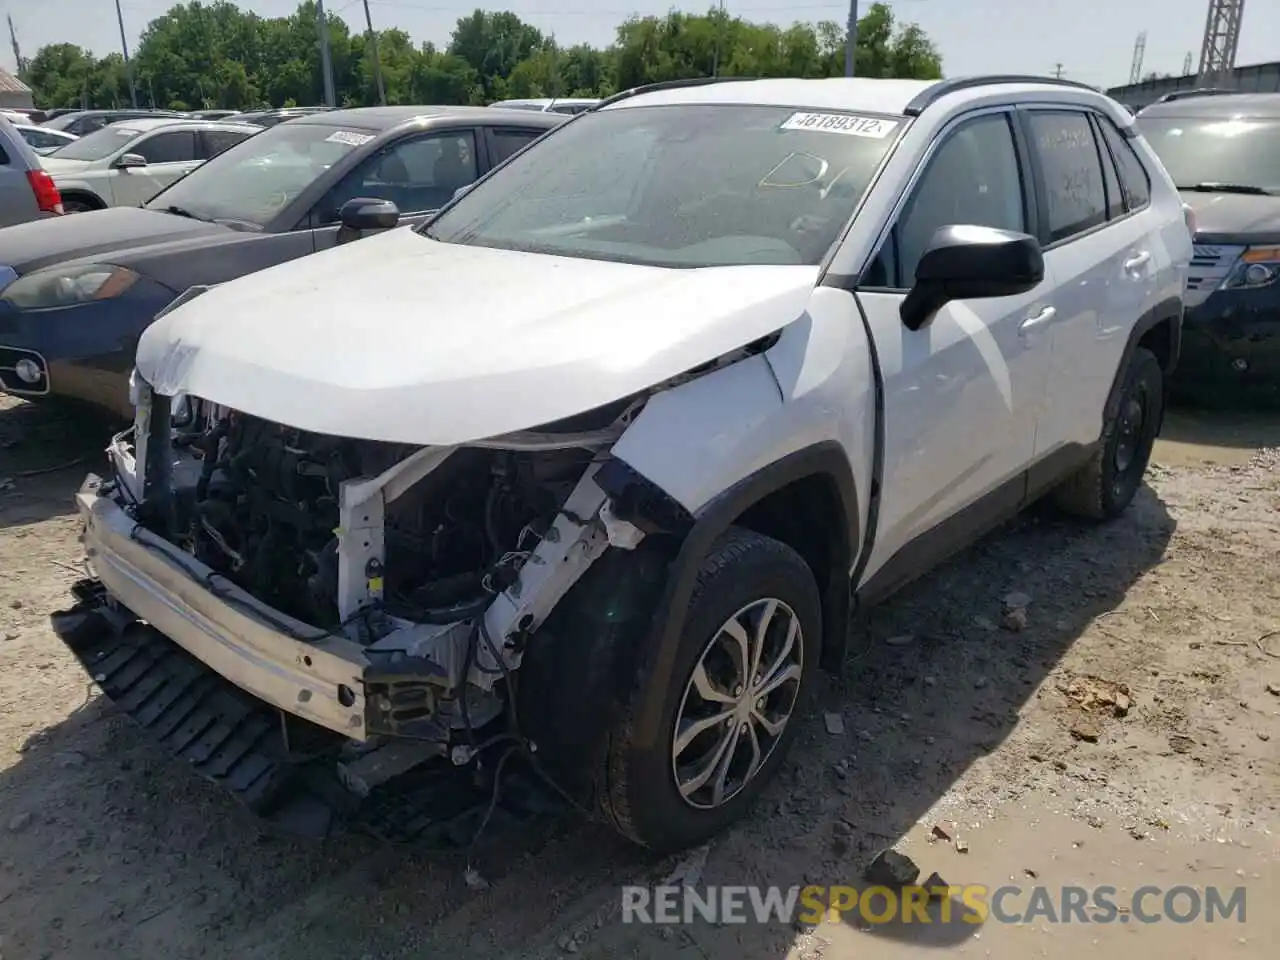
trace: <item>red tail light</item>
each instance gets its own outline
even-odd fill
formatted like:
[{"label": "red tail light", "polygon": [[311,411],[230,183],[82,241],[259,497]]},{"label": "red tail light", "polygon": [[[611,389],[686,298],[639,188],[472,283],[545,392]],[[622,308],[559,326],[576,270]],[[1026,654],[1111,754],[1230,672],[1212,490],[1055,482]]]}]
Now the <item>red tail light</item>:
[{"label": "red tail light", "polygon": [[27,171],[27,178],[34,193],[40,211],[60,215],[64,213],[61,195],[59,191],[49,174],[43,170]]}]

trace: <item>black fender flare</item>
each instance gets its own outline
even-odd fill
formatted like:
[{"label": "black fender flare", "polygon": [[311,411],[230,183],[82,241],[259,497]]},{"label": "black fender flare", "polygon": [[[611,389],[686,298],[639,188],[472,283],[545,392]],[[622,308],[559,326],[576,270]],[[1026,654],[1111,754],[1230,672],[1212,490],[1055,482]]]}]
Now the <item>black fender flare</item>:
[{"label": "black fender flare", "polygon": [[844,659],[850,613],[850,573],[860,541],[860,516],[852,469],[844,449],[835,441],[824,441],[789,454],[739,481],[698,510],[669,571],[666,584],[654,615],[648,646],[643,655],[641,675],[651,678],[642,699],[634,706],[632,736],[639,746],[653,746],[668,709],[668,698],[681,696],[669,681],[673,671],[687,611],[699,569],[713,544],[749,507],[796,481],[823,475],[835,483],[841,516],[831,518],[835,548],[829,583],[819,583],[824,609],[824,665],[830,668]]},{"label": "black fender flare", "polygon": [[1117,414],[1126,372],[1132,361],[1133,355],[1141,340],[1151,331],[1162,324],[1170,323],[1171,335],[1165,367],[1166,380],[1176,367],[1181,349],[1182,324],[1184,312],[1184,301],[1179,297],[1170,297],[1160,302],[1141,316],[1130,330],[1126,344],[1104,407],[1104,424]]}]

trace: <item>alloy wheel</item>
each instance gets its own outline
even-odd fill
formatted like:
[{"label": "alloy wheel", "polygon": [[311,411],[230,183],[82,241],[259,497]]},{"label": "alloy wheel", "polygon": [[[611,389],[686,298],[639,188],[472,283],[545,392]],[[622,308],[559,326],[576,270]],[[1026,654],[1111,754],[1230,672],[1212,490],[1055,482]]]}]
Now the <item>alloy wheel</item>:
[{"label": "alloy wheel", "polygon": [[672,770],[679,793],[688,805],[701,809],[714,809],[733,799],[759,773],[780,740],[797,702],[804,665],[804,644],[799,618],[791,607],[777,598],[762,598],[743,607],[721,625],[698,658],[682,698],[673,733]]}]

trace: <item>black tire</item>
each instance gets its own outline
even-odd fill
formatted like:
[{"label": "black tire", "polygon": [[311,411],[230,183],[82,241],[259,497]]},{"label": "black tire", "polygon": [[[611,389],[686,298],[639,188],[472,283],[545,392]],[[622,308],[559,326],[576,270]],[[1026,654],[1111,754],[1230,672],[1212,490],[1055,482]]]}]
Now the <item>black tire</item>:
[{"label": "black tire", "polygon": [[103,205],[90,199],[78,196],[63,197],[63,208],[65,214],[91,212],[96,210],[103,209]]},{"label": "black tire", "polygon": [[[1141,485],[1164,414],[1164,373],[1155,355],[1143,347],[1137,347],[1123,376],[1120,399],[1115,414],[1106,420],[1099,447],[1089,462],[1054,491],[1053,500],[1058,507],[1069,514],[1095,520],[1112,520],[1129,506]],[[1140,411],[1140,420],[1133,425],[1135,411]]]},{"label": "black tire", "polygon": [[[637,675],[620,717],[611,728],[599,778],[598,804],[607,821],[629,840],[658,851],[676,850],[700,843],[738,819],[764,789],[782,764],[812,690],[820,653],[822,624],[820,596],[813,574],[798,553],[785,544],[744,529],[731,528],[713,546],[701,566],[685,617],[685,626],[671,676]],[[796,646],[803,654],[799,678],[788,719],[754,776],[718,806],[695,808],[680,795],[673,758],[674,731],[694,670],[723,626],[740,609],[767,598],[779,600],[794,613],[802,634]],[[639,744],[632,730],[640,704],[655,695],[664,703],[660,730],[652,745]]]}]

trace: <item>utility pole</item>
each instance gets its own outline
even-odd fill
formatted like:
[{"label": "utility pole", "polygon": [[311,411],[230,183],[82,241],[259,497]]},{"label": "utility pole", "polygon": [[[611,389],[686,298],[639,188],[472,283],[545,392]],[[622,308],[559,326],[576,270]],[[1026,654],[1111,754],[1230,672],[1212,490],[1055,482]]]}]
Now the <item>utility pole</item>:
[{"label": "utility pole", "polygon": [[15,60],[16,66],[16,75],[19,80],[25,80],[25,75],[26,71],[25,64],[17,37],[15,28],[11,14],[7,14],[7,20],[11,41],[11,45]]},{"label": "utility pole", "polygon": [[367,37],[370,47],[373,63],[378,96],[380,104],[385,106],[387,102],[377,44],[376,34],[372,26],[368,0],[364,0],[363,5],[367,28]]},{"label": "utility pole", "polygon": [[725,15],[724,0],[720,0],[718,11],[715,42],[712,71],[712,77],[718,77]]},{"label": "utility pole", "polygon": [[850,6],[848,18],[845,58],[845,77],[851,77],[855,76],[855,59],[857,38],[858,6],[857,0],[850,0]]},{"label": "utility pole", "polygon": [[328,107],[332,108],[336,107],[336,98],[334,90],[330,52],[329,37],[327,26],[327,19],[324,9],[323,0],[317,0],[317,29],[318,29],[325,102]]},{"label": "utility pole", "polygon": [[1063,64],[1059,62],[1055,64],[1054,74],[1055,78],[1060,79],[1063,77]]},{"label": "utility pole", "polygon": [[1208,9],[1198,73],[1198,86],[1223,86],[1231,83],[1239,39],[1244,0],[1210,0]]},{"label": "utility pole", "polygon": [[120,0],[115,0],[115,4],[122,47],[123,58],[128,78],[131,102],[132,107],[136,109],[138,105],[137,96],[132,67],[129,56],[126,35],[123,20]]},{"label": "utility pole", "polygon": [[1139,33],[1135,42],[1129,80],[1130,85],[1139,83],[1142,78],[1142,68],[1147,38],[1147,33],[1144,31]]},{"label": "utility pole", "polygon": [[1193,53],[1189,50],[1185,55],[1182,70],[1182,75],[1187,76],[1191,74],[1193,61]]}]

